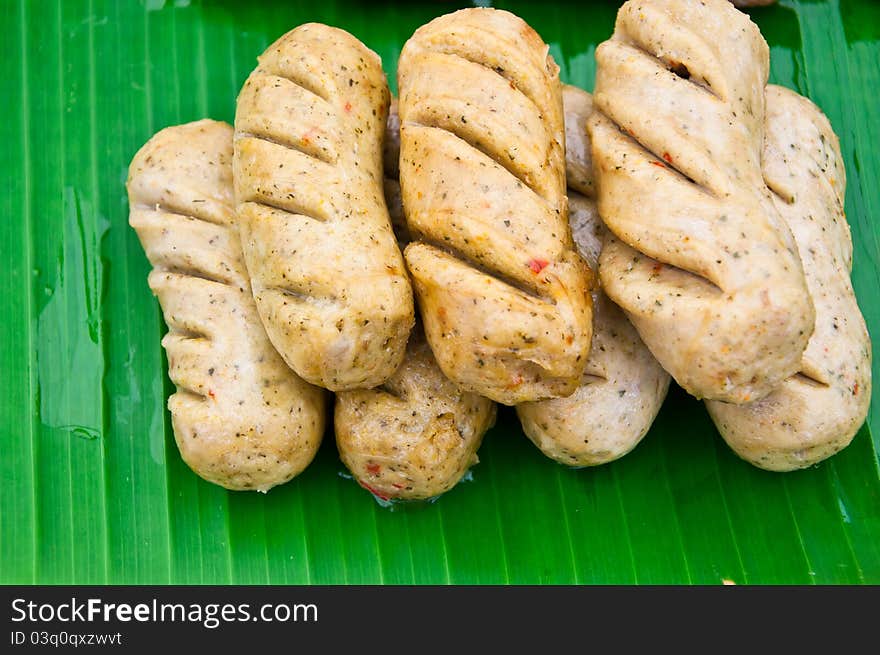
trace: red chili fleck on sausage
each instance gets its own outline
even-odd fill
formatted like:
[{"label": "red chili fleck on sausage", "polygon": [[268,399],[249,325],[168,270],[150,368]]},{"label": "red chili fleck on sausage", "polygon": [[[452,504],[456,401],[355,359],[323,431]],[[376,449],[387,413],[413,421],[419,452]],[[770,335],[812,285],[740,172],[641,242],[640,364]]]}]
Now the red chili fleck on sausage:
[{"label": "red chili fleck on sausage", "polygon": [[671,163],[672,163],[672,159],[671,155],[667,152],[662,153],[662,157],[666,162]]},{"label": "red chili fleck on sausage", "polygon": [[532,271],[532,272],[536,274],[540,273],[543,269],[549,265],[548,261],[541,259],[533,259],[529,261],[528,266]]},{"label": "red chili fleck on sausage", "polygon": [[375,489],[371,487],[362,481],[358,480],[358,484],[363,488],[367,490],[377,497],[381,499],[386,501],[390,500],[390,497]]},{"label": "red chili fleck on sausage", "polygon": [[857,396],[859,392],[859,385],[858,381],[856,382],[855,382],[853,386],[852,393],[853,396]]},{"label": "red chili fleck on sausage", "polygon": [[392,483],[392,487],[393,485],[396,489],[401,490],[405,488],[403,487],[405,486],[394,483]]},{"label": "red chili fleck on sausage", "polygon": [[213,391],[209,389],[207,393],[208,396],[212,399],[216,400],[216,397]]},{"label": "red chili fleck on sausage", "polygon": [[662,168],[666,168],[665,164],[664,164],[661,162],[654,160],[653,160],[649,163],[651,164]]},{"label": "red chili fleck on sausage", "polygon": [[366,466],[367,472],[374,476],[378,475],[380,473],[381,469],[380,465],[376,463],[371,463]]},{"label": "red chili fleck on sausage", "polygon": [[346,103],[344,106],[344,108],[345,112],[350,113],[352,109],[352,106],[350,102],[346,102]]},{"label": "red chili fleck on sausage", "polygon": [[652,273],[654,274],[658,274],[663,270],[664,266],[662,263],[656,263],[652,268]]}]

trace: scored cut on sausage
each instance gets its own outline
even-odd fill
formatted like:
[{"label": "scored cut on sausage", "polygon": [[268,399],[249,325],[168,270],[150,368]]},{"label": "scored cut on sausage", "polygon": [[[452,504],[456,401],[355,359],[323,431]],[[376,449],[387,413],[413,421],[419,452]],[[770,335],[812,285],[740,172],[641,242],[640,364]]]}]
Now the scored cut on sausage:
[{"label": "scored cut on sausage", "polygon": [[346,31],[322,24],[308,23],[289,31],[266,50],[239,93],[236,105],[234,179],[243,246],[256,303],[272,342],[291,367],[306,380],[333,391],[371,387],[386,381],[400,365],[414,318],[412,289],[391,228],[383,194],[382,143],[390,95],[379,57]]},{"label": "scored cut on sausage", "polygon": [[852,241],[844,210],[846,175],[838,140],[826,116],[813,102],[783,87],[769,85],[766,92],[767,114],[763,156],[764,176],[773,193],[774,202],[793,233],[805,269],[808,286],[816,309],[816,325],[797,372],[762,400],[741,406],[707,401],[707,409],[725,441],[739,456],[763,469],[789,471],[804,468],[824,460],[847,446],[866,419],[871,397],[871,341],[851,283]]},{"label": "scored cut on sausage", "polygon": [[567,222],[562,105],[558,69],[541,37],[520,18],[502,10],[471,8],[441,16],[419,28],[405,44],[398,65],[399,102],[401,126],[400,180],[407,223],[414,240],[403,252],[413,280],[426,336],[443,373],[460,387],[508,405],[543,398],[572,394],[583,372],[591,338],[591,272],[576,253]]},{"label": "scored cut on sausage", "polygon": [[[620,458],[631,451],[647,433],[662,406],[669,387],[670,378],[640,339],[635,329],[620,309],[599,288],[592,291],[593,303],[593,333],[591,349],[584,374],[576,391],[567,397],[517,404],[516,411],[526,436],[547,456],[565,465],[575,467],[600,465]],[[569,207],[569,221],[578,251],[591,268],[595,269],[607,230],[601,222],[594,198],[595,190],[586,122],[592,111],[592,99],[589,93],[570,85],[564,85],[565,144]]]},{"label": "scored cut on sausage", "polygon": [[726,0],[629,0],[619,10],[613,36],[597,48],[596,111],[589,122],[600,215],[614,236],[605,242],[598,271],[605,293],[623,308],[654,355],[681,386],[696,397],[742,403],[761,399],[797,370],[816,318],[792,234],[774,205],[762,177],[761,156],[764,119],[764,92],[768,75],[769,50],[756,25]]},{"label": "scored cut on sausage", "polygon": [[130,225],[135,229],[152,267],[147,282],[159,301],[168,330],[162,341],[168,360],[168,374],[177,389],[168,400],[175,439],[184,462],[201,477],[229,489],[266,491],[293,478],[311,462],[321,441],[325,423],[325,392],[303,381],[290,370],[269,342],[254,305],[235,220],[232,179],[233,131],[230,125],[208,119],[163,129],[153,136],[132,158],[126,183],[130,207]]}]

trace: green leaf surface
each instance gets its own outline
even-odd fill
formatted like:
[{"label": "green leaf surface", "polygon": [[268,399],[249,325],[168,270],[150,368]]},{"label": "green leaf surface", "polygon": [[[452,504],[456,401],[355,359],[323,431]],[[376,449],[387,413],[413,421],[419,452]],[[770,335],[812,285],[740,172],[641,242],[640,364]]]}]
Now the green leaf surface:
[{"label": "green leaf surface", "polygon": [[[266,46],[298,23],[317,20],[348,29],[381,55],[393,89],[397,55],[416,27],[463,4],[444,2],[327,2],[208,0],[57,0],[0,0],[0,73],[4,118],[0,124],[0,169],[6,184],[0,199],[0,303],[6,315],[0,323],[0,435],[4,451],[0,460],[0,583],[315,583],[444,583],[719,584],[724,580],[755,584],[880,584],[880,488],[876,392],[867,422],[848,449],[817,466],[787,475],[761,471],[738,459],[720,439],[701,404],[674,387],[647,438],[627,457],[596,469],[568,470],[543,457],[525,438],[512,411],[504,407],[484,443],[473,477],[434,503],[383,508],[346,476],[330,432],[313,464],[296,480],[265,495],[228,492],[198,479],[179,458],[164,402],[172,391],[160,342],[165,323],[145,281],[149,266],[128,220],[124,182],[130,158],[155,130],[207,116],[232,122],[236,92]],[[880,5],[870,0],[783,0],[779,5],[750,12],[771,46],[772,79],[810,97],[826,112],[840,138],[848,175],[846,206],[854,240],[854,285],[872,335],[880,334],[879,222],[880,128],[875,104],[880,82]],[[551,46],[566,81],[592,90],[595,46],[610,35],[619,2],[518,2],[497,2],[528,20]]]}]

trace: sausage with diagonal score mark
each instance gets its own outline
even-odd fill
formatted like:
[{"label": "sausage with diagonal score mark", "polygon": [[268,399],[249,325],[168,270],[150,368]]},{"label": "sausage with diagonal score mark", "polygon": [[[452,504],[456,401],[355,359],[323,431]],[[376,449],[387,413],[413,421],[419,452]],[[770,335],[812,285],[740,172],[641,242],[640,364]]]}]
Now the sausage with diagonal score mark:
[{"label": "sausage with diagonal score mark", "polygon": [[767,86],[767,125],[763,156],[764,176],[774,193],[774,202],[792,230],[804,265],[810,290],[816,309],[816,326],[796,374],[788,378],[768,396],[754,403],[739,405],[707,401],[708,411],[726,442],[739,456],[763,469],[789,471],[815,465],[848,445],[867,416],[871,394],[871,341],[851,284],[852,245],[849,227],[843,210],[846,175],[837,138],[827,118],[811,101],[783,87]]},{"label": "sausage with diagonal score mark", "polygon": [[794,238],[772,201],[761,172],[765,94],[770,52],[756,25],[726,0],[630,0],[619,9],[613,37],[596,48],[595,111],[589,122],[600,215],[614,237],[607,240],[598,265],[603,289],[626,313],[655,357],[684,389],[700,398],[742,403],[762,398],[797,371],[814,324],[815,315]]},{"label": "sausage with diagonal score mark", "polygon": [[591,272],[575,251],[567,222],[561,89],[556,65],[539,35],[520,18],[502,10],[471,8],[444,15],[419,28],[405,44],[398,63],[399,103],[401,126],[400,181],[407,223],[414,240],[404,252],[414,285],[427,338],[443,373],[460,387],[505,404],[572,394],[583,372],[591,338]]},{"label": "sausage with diagonal score mark", "polygon": [[169,330],[162,341],[168,357],[168,374],[178,389],[168,400],[176,442],[184,461],[201,477],[231,490],[266,490],[291,479],[311,462],[320,444],[325,422],[325,392],[301,380],[286,365],[269,342],[254,305],[235,220],[232,183],[232,127],[224,123],[206,120],[162,129],[140,149],[131,162],[127,183],[131,222],[153,268],[147,281],[159,300]]},{"label": "sausage with diagonal score mark", "polygon": [[346,31],[310,22],[283,35],[259,57],[259,63],[240,91],[236,105],[234,178],[243,245],[256,303],[271,340],[288,364],[306,380],[334,391],[375,387],[389,378],[400,365],[414,317],[412,291],[400,252],[395,241],[383,195],[382,142],[390,95],[379,57]]}]

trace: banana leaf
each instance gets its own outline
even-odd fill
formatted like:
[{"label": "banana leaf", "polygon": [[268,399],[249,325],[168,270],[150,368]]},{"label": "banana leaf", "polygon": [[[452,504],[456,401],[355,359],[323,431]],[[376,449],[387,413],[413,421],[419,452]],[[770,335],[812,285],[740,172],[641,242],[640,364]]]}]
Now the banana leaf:
[{"label": "banana leaf", "polygon": [[[347,476],[329,431],[317,457],[303,475],[267,494],[229,492],[196,478],[179,457],[165,404],[172,390],[160,341],[166,326],[145,281],[149,266],[128,220],[124,182],[130,157],[156,130],[207,116],[232,122],[237,90],[271,41],[303,21],[321,21],[347,29],[381,55],[393,90],[399,49],[420,24],[463,5],[455,2],[166,0],[0,0],[3,118],[0,122],[0,172],[6,181],[0,197],[0,308],[0,378],[5,395],[0,401],[0,583],[47,584],[295,584],[465,584],[874,584],[880,582],[880,487],[876,393],[867,422],[847,449],[815,467],[787,474],[764,472],[737,458],[717,434],[702,404],[674,386],[651,430],[632,454],[599,468],[571,470],[549,461],[525,438],[514,413],[506,407],[486,437],[471,478],[433,503],[384,508]],[[880,222],[880,127],[875,104],[880,82],[880,5],[870,0],[786,0],[750,12],[771,47],[771,80],[809,96],[826,112],[841,140],[848,176],[846,207],[855,245],[853,281],[872,336],[880,334],[879,226]],[[595,46],[611,34],[618,2],[508,1],[495,4],[523,16],[550,45],[564,81],[592,90]]]}]

